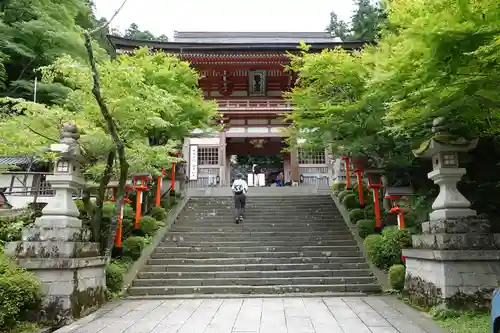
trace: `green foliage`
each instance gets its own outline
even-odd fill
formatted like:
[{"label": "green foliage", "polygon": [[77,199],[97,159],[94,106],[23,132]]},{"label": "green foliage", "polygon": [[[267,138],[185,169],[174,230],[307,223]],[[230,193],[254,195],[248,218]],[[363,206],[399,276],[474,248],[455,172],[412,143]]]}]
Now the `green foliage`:
[{"label": "green foliage", "polygon": [[159,36],[155,36],[154,34],[147,30],[143,31],[141,31],[136,23],[132,23],[126,30],[124,36],[126,38],[137,40],[143,40],[162,41],[166,42],[168,41],[168,37],[167,36],[163,34]]},{"label": "green foliage", "polygon": [[342,202],[348,210],[351,210],[360,207],[359,201],[358,197],[354,194],[348,194],[343,198]]},{"label": "green foliage", "polygon": [[23,317],[28,311],[36,309],[40,304],[41,300],[40,285],[39,281],[31,274],[19,268],[11,261],[0,253],[0,330],[4,331],[6,328],[13,327],[17,321],[24,319]]},{"label": "green foliage", "polygon": [[164,208],[160,206],[156,206],[152,208],[150,214],[154,219],[159,221],[163,221],[166,219],[167,215],[167,214]]},{"label": "green foliage", "polygon": [[373,234],[366,237],[363,243],[366,252],[371,262],[375,264],[378,267],[375,263],[375,260],[377,255],[381,248],[383,240],[382,241],[382,236],[377,234]]},{"label": "green foliage", "polygon": [[123,266],[115,262],[111,262],[106,268],[106,283],[108,290],[112,293],[116,293],[120,292],[123,288],[124,279],[124,275],[126,271]]},{"label": "green foliage", "polygon": [[336,195],[345,190],[346,186],[346,183],[344,182],[337,182],[332,185],[332,191],[334,195]]},{"label": "green foliage", "polygon": [[[94,27],[93,15],[88,1],[80,0],[54,1],[22,1],[5,1],[0,7],[0,29],[2,36],[0,43],[0,97],[7,96],[18,98],[32,99],[33,89],[34,70],[50,64],[60,56],[67,54],[81,60],[86,59],[86,53],[83,43],[80,24]],[[70,90],[58,82],[48,83],[40,82],[37,91],[38,100],[44,102],[52,102],[63,99]],[[101,51],[101,55],[105,54]]]},{"label": "green foliage", "polygon": [[374,2],[367,0],[357,0],[356,3],[357,7],[349,23],[339,19],[335,12],[330,12],[330,22],[326,29],[328,31],[334,36],[340,38],[344,41],[372,41],[378,39],[384,21],[383,17],[384,13],[383,9],[378,2]]},{"label": "green foliage", "polygon": [[442,309],[438,311],[431,311],[431,313],[440,326],[446,329],[451,333],[461,333],[465,332],[470,333],[480,333],[491,332],[492,328],[490,326],[490,313],[461,312]]},{"label": "green foliage", "polygon": [[139,221],[139,226],[142,231],[148,236],[153,236],[159,228],[159,224],[157,220],[153,217],[149,216],[143,216]]},{"label": "green foliage", "polygon": [[399,291],[403,290],[405,282],[405,266],[400,264],[396,265],[394,265],[390,267],[388,274],[388,279],[390,286],[394,289]]},{"label": "green foliage", "polygon": [[364,218],[365,218],[365,213],[364,209],[358,208],[356,208],[349,211],[349,219],[351,223],[355,224],[360,220]]},{"label": "green foliage", "polygon": [[146,244],[146,238],[137,236],[133,236],[128,238],[123,242],[124,254],[124,256],[128,257],[135,261],[136,260],[140,257],[141,253],[144,248]]},{"label": "green foliage", "polygon": [[362,219],[356,222],[356,224],[358,229],[358,235],[363,239],[372,234],[375,232],[375,220],[367,219]]},{"label": "green foliage", "polygon": [[382,235],[371,235],[366,238],[364,242],[364,246],[371,261],[377,268],[387,271],[391,266],[403,263],[402,262],[402,249],[411,246],[411,237],[407,230],[398,230],[397,227],[387,227],[382,230]]},{"label": "green foliage", "polygon": [[[176,151],[181,139],[197,128],[207,130],[211,128],[216,114],[215,103],[205,101],[203,94],[197,85],[199,77],[198,73],[176,57],[167,55],[162,52],[152,53],[148,48],[143,48],[130,55],[120,55],[116,61],[108,60],[99,62],[98,70],[101,74],[101,88],[106,94],[106,103],[113,113],[119,137],[127,142],[126,153],[130,173],[149,172],[154,175],[159,174],[158,165],[169,166],[176,158],[171,156],[171,152]],[[83,62],[67,56],[58,59],[51,65],[43,69],[43,82],[48,83],[61,82],[73,88],[59,106],[46,106],[20,100],[8,100],[11,109],[22,114],[17,116],[0,118],[0,155],[40,155],[51,142],[48,138],[59,138],[60,123],[76,123],[82,132],[80,140],[86,160],[85,172],[89,179],[96,182],[100,180],[109,151],[115,146],[107,132],[100,109],[92,93],[92,77],[89,67]],[[118,179],[115,167],[112,176]],[[41,133],[44,137],[33,132]]]},{"label": "green foliage", "polygon": [[354,194],[354,191],[350,190],[343,190],[339,193],[338,198],[341,203],[342,203],[344,198],[346,198],[344,197],[350,194]]},{"label": "green foliage", "polygon": [[163,199],[162,199],[160,203],[163,208],[168,212],[171,208],[172,209],[175,204],[176,204],[177,200],[175,196],[169,196]]},{"label": "green foliage", "polygon": [[34,222],[35,216],[34,212],[30,210],[25,210],[25,211],[9,213],[5,213],[5,215],[0,215],[0,247],[5,242],[20,240],[21,238],[23,228]]}]

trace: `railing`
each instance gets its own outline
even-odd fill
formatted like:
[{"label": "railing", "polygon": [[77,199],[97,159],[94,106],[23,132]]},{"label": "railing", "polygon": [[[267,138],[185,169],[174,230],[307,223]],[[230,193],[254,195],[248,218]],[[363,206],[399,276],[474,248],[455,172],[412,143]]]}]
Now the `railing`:
[{"label": "railing", "polygon": [[218,110],[227,112],[228,111],[292,111],[292,103],[286,101],[282,99],[217,99],[216,101],[218,105]]},{"label": "railing", "polygon": [[[49,172],[8,172],[0,174],[3,176],[12,176],[8,185],[4,184],[0,184],[0,192],[7,196],[20,197],[51,197],[55,195],[55,191],[51,186],[49,182],[45,180],[45,177],[53,174]],[[83,189],[77,189],[72,197],[81,198],[83,194]]]}]

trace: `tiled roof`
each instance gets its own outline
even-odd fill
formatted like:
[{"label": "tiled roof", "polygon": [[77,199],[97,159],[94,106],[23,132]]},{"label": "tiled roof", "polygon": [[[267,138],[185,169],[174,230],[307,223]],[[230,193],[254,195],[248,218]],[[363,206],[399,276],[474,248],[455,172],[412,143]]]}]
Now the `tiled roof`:
[{"label": "tiled roof", "polygon": [[322,43],[341,42],[340,39],[332,37],[330,33],[326,32],[201,32],[178,31],[174,32],[174,42],[212,43],[294,43],[298,43],[303,40],[306,43]]},{"label": "tiled roof", "polygon": [[26,157],[20,157],[4,156],[0,156],[0,165],[27,165],[30,163],[31,159],[32,158]]}]

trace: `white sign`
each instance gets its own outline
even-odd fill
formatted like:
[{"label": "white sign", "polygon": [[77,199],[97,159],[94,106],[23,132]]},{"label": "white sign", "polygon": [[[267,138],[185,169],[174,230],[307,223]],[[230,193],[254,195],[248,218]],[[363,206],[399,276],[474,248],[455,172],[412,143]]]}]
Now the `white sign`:
[{"label": "white sign", "polygon": [[198,146],[196,145],[191,145],[190,147],[189,168],[189,179],[192,180],[197,180],[198,176]]}]

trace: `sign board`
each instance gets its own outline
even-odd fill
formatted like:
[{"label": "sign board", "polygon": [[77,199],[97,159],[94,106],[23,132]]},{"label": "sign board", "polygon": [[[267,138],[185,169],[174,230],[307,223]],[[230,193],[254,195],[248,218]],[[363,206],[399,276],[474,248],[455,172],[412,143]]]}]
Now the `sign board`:
[{"label": "sign board", "polygon": [[198,178],[198,146],[196,145],[190,145],[189,167],[189,180],[197,180]]}]

